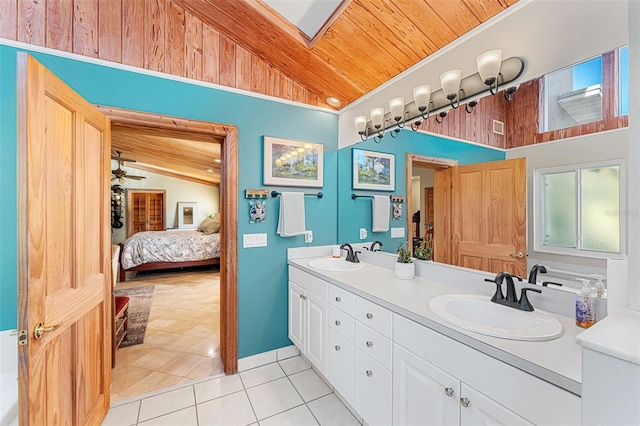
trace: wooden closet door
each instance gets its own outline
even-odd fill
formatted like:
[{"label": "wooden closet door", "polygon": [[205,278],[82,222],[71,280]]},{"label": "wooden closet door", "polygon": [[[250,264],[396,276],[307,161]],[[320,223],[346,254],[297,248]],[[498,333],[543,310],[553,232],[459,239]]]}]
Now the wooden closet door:
[{"label": "wooden closet door", "polygon": [[126,192],[128,192],[128,204],[127,208],[128,212],[128,237],[138,232],[145,231],[160,231],[165,229],[165,222],[164,218],[165,206],[165,190],[137,190],[131,189]]}]

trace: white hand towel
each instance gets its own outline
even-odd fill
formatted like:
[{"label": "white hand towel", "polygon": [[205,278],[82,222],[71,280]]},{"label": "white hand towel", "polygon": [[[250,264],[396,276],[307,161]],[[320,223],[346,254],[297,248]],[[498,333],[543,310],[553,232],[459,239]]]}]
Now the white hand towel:
[{"label": "white hand towel", "polygon": [[280,199],[279,222],[277,232],[281,237],[287,237],[304,234],[306,232],[305,219],[304,193],[300,192],[282,192],[280,195]]},{"label": "white hand towel", "polygon": [[387,196],[374,195],[372,203],[372,232],[386,232],[389,230],[390,198]]}]

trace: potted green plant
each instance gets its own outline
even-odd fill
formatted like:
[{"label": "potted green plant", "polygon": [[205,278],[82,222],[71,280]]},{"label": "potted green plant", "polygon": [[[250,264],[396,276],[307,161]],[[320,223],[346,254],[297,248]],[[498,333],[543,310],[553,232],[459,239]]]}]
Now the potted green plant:
[{"label": "potted green plant", "polygon": [[403,243],[399,243],[397,251],[397,261],[395,265],[395,274],[397,278],[404,279],[413,279],[415,272],[415,266],[412,260],[411,253],[405,246]]},{"label": "potted green plant", "polygon": [[431,256],[432,249],[428,246],[427,242],[424,238],[419,246],[415,247],[414,250],[414,255],[417,259],[422,260],[429,260]]}]

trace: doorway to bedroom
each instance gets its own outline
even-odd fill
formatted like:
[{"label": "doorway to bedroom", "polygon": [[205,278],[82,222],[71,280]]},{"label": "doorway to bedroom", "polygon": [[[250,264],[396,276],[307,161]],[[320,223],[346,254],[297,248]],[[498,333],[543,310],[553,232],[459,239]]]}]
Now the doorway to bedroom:
[{"label": "doorway to bedroom", "polygon": [[[233,374],[237,368],[237,195],[236,127],[103,107],[98,108],[112,120],[112,135],[117,132],[112,151],[128,148],[137,163],[128,174],[138,176],[161,171],[173,178],[187,179],[178,187],[179,196],[184,196],[184,191],[179,190],[198,180],[197,172],[185,178],[185,168],[180,166],[180,159],[186,157],[196,144],[210,149],[216,145],[219,161],[209,161],[202,165],[203,174],[219,174],[217,212],[208,207],[202,208],[220,222],[219,239],[219,265],[179,269],[166,269],[138,272],[125,272],[126,282],[116,284],[116,292],[134,294],[129,300],[147,299],[147,312],[146,331],[143,343],[118,349],[115,356],[116,366],[112,371],[112,394],[114,401],[142,394],[193,379],[222,373]],[[177,216],[173,221],[167,217],[166,228],[178,228]],[[157,137],[163,137],[169,146],[147,142]],[[131,137],[128,142],[120,133],[130,130]],[[159,156],[162,163],[152,163],[151,155]],[[174,144],[187,141],[181,149]],[[174,199],[181,202],[194,200]],[[144,149],[145,139],[149,149]],[[172,264],[159,266],[169,268]]]}]

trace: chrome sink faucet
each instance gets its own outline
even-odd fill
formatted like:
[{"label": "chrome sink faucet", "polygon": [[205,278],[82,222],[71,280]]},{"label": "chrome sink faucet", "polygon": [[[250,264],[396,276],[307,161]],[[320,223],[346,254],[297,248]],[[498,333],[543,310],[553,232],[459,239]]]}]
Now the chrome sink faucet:
[{"label": "chrome sink faucet", "polygon": [[345,260],[349,262],[358,263],[360,262],[357,255],[361,251],[354,251],[351,245],[347,243],[343,243],[340,247],[341,250],[347,250],[347,254]]},{"label": "chrome sink faucet", "polygon": [[[494,280],[486,279],[484,280],[488,282],[492,282],[496,284],[496,291],[491,300],[492,302],[507,306],[524,311],[533,311],[534,309],[527,297],[527,291],[531,291],[541,293],[540,289],[522,287],[519,301],[516,295],[516,291],[514,281],[514,277],[522,281],[520,277],[511,275],[510,273],[504,271],[497,274]],[[502,292],[502,284],[504,280],[506,280],[507,286],[507,293],[505,297]]]}]

